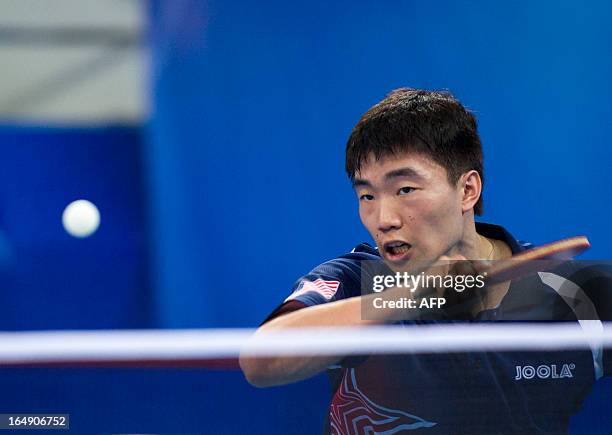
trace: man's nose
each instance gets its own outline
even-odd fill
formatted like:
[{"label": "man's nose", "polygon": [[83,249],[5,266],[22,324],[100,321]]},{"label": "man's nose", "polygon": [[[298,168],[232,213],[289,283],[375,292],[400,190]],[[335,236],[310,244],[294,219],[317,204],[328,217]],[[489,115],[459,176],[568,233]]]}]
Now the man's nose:
[{"label": "man's nose", "polygon": [[401,216],[397,209],[390,204],[386,204],[382,203],[380,206],[378,220],[378,230],[382,232],[388,232],[388,231],[401,228],[402,224]]}]

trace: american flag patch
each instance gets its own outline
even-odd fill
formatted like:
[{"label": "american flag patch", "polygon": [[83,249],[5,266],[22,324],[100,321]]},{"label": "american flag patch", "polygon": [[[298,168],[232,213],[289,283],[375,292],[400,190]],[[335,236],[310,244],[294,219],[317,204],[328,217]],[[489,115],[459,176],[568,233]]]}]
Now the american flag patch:
[{"label": "american flag patch", "polygon": [[339,286],[339,281],[326,281],[319,278],[314,281],[304,281],[299,289],[290,295],[285,301],[285,302],[308,292],[315,292],[321,294],[326,300],[330,300],[336,293]]}]

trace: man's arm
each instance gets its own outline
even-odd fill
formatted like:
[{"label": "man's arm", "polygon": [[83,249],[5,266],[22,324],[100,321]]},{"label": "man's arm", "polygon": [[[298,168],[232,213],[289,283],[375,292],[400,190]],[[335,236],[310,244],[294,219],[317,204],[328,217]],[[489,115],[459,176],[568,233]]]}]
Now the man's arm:
[{"label": "man's arm", "polygon": [[[270,331],[281,330],[294,327],[335,327],[362,326],[378,324],[399,320],[397,310],[388,309],[372,310],[372,315],[368,315],[368,320],[363,319],[362,304],[372,304],[374,297],[381,297],[382,293],[356,297],[300,309],[273,319],[263,325],[257,330],[256,335],[263,334]],[[311,377],[343,359],[345,355],[330,356],[260,357],[250,357],[246,352],[240,355],[240,365],[249,383],[257,387],[264,387],[287,384]],[[397,298],[405,294],[405,289],[391,289],[383,293],[386,298]],[[407,312],[402,312],[401,316],[405,320]]]},{"label": "man's arm", "polygon": [[[418,288],[412,291],[405,288],[394,287],[383,292],[353,297],[297,310],[272,319],[260,327],[255,335],[298,327],[339,327],[362,326],[390,323],[395,321],[416,319],[421,313],[419,309],[401,309],[388,308],[388,305],[380,304],[374,309],[374,300],[380,298],[385,300],[396,301],[406,297],[418,300],[434,295],[440,289]],[[257,387],[264,387],[287,384],[308,378],[341,361],[346,355],[326,356],[298,356],[261,357],[249,356],[246,350],[240,357],[240,365],[249,383]],[[466,264],[464,256],[449,257],[443,256],[438,259],[443,262],[441,267],[428,269],[429,273],[458,273],[461,265],[463,275],[475,273],[474,264]],[[458,308],[471,304],[469,300],[456,303]],[[452,268],[448,261],[458,262]],[[481,265],[483,271],[485,266]]]}]

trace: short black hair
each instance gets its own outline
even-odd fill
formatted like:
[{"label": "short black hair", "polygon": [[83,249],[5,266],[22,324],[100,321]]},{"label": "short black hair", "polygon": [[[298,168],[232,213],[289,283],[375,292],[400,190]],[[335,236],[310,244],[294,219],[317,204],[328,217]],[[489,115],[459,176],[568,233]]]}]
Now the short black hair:
[{"label": "short black hair", "polygon": [[[406,88],[401,88],[393,91],[366,112],[353,129],[346,145],[346,172],[352,182],[364,162],[372,155],[378,160],[384,157],[405,152],[416,152],[427,156],[446,169],[449,183],[456,184],[461,175],[470,170],[475,170],[479,173],[484,185],[483,158],[482,146],[477,130],[477,123],[474,115],[459,102],[449,91],[434,91]],[[483,203],[482,194],[474,208],[476,215],[482,215]]]}]

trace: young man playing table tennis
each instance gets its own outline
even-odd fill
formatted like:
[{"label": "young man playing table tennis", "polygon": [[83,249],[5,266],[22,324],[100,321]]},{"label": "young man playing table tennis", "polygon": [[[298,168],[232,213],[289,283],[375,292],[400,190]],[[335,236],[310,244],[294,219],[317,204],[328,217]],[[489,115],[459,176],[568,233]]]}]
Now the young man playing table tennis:
[{"label": "young man playing table tennis", "polygon": [[[483,154],[474,116],[449,93],[399,88],[365,113],[352,132],[346,147],[346,170],[358,197],[360,218],[377,245],[359,244],[349,253],[320,265],[297,281],[290,296],[263,322],[261,332],[304,326],[355,326],[382,323],[405,324],[408,333],[418,334],[418,324],[442,321],[537,320],[576,320],[576,316],[551,285],[535,275],[515,283],[506,282],[486,287],[484,293],[473,293],[450,302],[446,309],[414,311],[383,308],[364,317],[363,306],[370,306],[377,294],[363,294],[362,263],[381,261],[392,271],[427,271],[441,260],[479,260],[496,261],[506,259],[529,248],[500,226],[475,222],[474,217],[482,213]],[[323,356],[263,358],[243,356],[240,362],[249,383],[261,387],[291,383],[328,369],[333,389],[326,430],[335,433],[396,433],[417,429],[432,433],[525,433],[566,431],[570,416],[576,412],[596,379],[603,375],[603,357],[600,349],[565,352],[443,353],[388,356],[382,355],[343,358]]]}]

